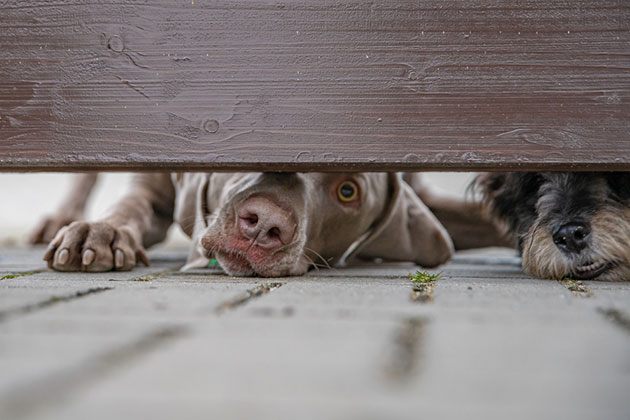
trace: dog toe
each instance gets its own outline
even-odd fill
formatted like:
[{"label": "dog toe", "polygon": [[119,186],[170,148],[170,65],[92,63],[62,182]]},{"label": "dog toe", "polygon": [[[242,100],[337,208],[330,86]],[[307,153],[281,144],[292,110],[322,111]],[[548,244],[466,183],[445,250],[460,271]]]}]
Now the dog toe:
[{"label": "dog toe", "polygon": [[45,252],[44,258],[48,263],[49,267],[59,271],[74,271],[99,272],[115,270],[125,271],[132,270],[138,260],[148,265],[148,260],[142,246],[137,244],[132,234],[123,229],[117,229],[104,222],[89,223],[85,222],[74,222],[61,230],[57,234]]}]

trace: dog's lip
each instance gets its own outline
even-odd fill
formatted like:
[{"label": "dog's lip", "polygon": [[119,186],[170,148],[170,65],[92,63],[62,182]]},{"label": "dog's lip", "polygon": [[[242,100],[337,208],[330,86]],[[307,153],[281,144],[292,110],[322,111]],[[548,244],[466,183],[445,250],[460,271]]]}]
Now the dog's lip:
[{"label": "dog's lip", "polygon": [[231,250],[217,250],[214,255],[221,266],[232,275],[243,276],[250,276],[255,275],[267,277],[270,268],[263,265],[256,264],[255,262],[250,260],[247,255],[242,252]]},{"label": "dog's lip", "polygon": [[595,278],[601,275],[607,271],[614,267],[615,263],[608,261],[597,261],[599,262],[594,262],[577,267],[573,271],[572,276],[580,280],[586,280]]},{"label": "dog's lip", "polygon": [[228,269],[233,272],[242,274],[254,272],[255,270],[252,266],[251,262],[243,255],[237,252],[225,251],[221,250],[215,252],[215,256],[221,265],[225,265],[227,270]]}]

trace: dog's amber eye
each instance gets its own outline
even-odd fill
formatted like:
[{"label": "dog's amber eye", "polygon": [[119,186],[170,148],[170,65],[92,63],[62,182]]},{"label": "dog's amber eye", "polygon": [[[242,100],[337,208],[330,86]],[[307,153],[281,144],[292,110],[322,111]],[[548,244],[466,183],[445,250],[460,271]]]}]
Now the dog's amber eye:
[{"label": "dog's amber eye", "polygon": [[352,181],[345,181],[340,184],[337,189],[337,198],[343,203],[349,203],[354,201],[358,198],[359,194],[359,190],[357,184]]}]

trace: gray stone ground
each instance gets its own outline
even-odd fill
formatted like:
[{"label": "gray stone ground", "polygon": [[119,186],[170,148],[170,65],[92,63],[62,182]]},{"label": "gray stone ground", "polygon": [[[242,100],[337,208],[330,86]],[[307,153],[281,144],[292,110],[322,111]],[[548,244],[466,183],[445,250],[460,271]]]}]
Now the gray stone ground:
[{"label": "gray stone ground", "polygon": [[72,274],[45,271],[40,260],[42,250],[0,249],[0,419],[42,418],[53,419],[420,419],[630,419],[630,283],[584,282],[580,284],[538,280],[523,276],[511,251],[495,250],[459,254],[442,272],[433,290],[415,291],[406,275],[416,269],[410,265],[386,265],[315,271],[304,277],[276,279],[232,278],[210,270],[184,274],[177,271],[185,252],[154,251],[152,266],[128,273]]}]

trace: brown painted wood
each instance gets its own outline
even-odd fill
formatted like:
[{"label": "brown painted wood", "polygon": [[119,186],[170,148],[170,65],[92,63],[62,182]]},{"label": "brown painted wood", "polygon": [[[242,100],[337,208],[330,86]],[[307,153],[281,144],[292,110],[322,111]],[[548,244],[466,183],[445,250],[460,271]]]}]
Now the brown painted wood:
[{"label": "brown painted wood", "polygon": [[297,0],[207,1],[15,1],[0,1],[0,170],[125,169],[297,169],[301,170],[484,169],[630,169],[630,3],[626,0],[498,0],[338,1]]}]

